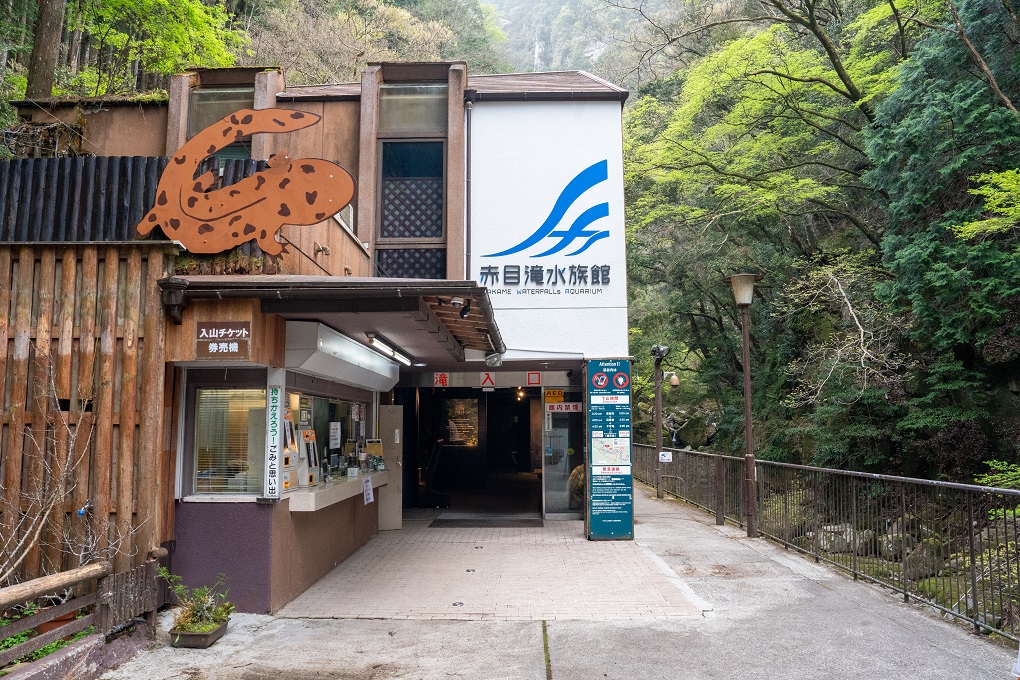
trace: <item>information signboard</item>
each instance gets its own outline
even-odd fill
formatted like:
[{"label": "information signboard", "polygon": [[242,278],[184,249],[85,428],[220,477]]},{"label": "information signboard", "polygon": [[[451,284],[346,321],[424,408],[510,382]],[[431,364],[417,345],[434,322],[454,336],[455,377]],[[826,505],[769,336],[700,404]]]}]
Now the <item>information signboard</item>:
[{"label": "information signboard", "polygon": [[587,534],[590,540],[633,539],[633,490],[631,460],[631,410],[630,361],[626,359],[588,360],[586,368],[589,446],[588,451],[588,499],[586,521]]}]

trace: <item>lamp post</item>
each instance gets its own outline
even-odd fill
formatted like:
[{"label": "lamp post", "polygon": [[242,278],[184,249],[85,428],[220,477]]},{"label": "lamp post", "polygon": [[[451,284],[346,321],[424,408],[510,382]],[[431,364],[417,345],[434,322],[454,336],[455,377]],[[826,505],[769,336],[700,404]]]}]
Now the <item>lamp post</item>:
[{"label": "lamp post", "polygon": [[745,510],[747,530],[747,537],[757,538],[756,515],[756,485],[755,458],[753,450],[751,401],[751,384],[749,338],[749,307],[752,301],[755,283],[761,279],[759,275],[747,273],[733,274],[728,279],[732,285],[736,304],[741,313],[744,390],[745,444]]},{"label": "lamp post", "polygon": [[662,445],[662,391],[663,373],[661,364],[671,349],[667,346],[656,344],[651,349],[651,354],[654,360],[654,417],[656,458],[657,458],[655,478],[656,490],[656,498],[664,498],[663,483],[664,464],[658,454]]}]

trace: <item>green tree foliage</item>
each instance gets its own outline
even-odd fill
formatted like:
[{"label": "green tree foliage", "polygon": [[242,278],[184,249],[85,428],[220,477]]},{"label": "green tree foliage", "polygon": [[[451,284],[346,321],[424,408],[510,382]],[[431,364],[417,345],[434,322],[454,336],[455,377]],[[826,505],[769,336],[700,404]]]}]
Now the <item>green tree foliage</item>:
[{"label": "green tree foliage", "polygon": [[207,4],[197,0],[102,0],[97,2],[79,4],[72,8],[71,21],[90,39],[92,48],[100,55],[95,64],[85,67],[71,77],[64,90],[87,95],[117,94],[137,91],[139,72],[168,76],[189,67],[215,67],[233,65],[236,53],[246,44],[246,35],[228,28],[229,16],[221,4]]},{"label": "green tree foliage", "polygon": [[439,50],[439,58],[447,60],[465,60],[472,73],[497,73],[510,71],[505,46],[508,38],[498,23],[499,19],[496,8],[492,5],[482,4],[477,0],[413,0],[396,3],[423,21],[441,24],[452,32],[452,37]]},{"label": "green tree foliage", "polygon": [[[467,60],[473,72],[507,70],[501,45],[506,40],[493,7],[472,0],[327,0],[316,2],[301,0],[68,0],[64,13],[63,30],[54,88],[55,95],[86,96],[128,94],[166,90],[169,75],[194,67],[222,67],[236,64],[282,66],[291,83],[314,83],[357,80],[366,62],[388,60]],[[24,96],[27,67],[33,44],[37,0],[0,0],[5,11],[0,22],[0,123],[12,123],[6,101]]]},{"label": "green tree foliage", "polygon": [[[742,270],[764,272],[767,284],[752,307],[752,357],[756,446],[760,455],[787,460],[968,479],[987,457],[1017,458],[1020,435],[1020,336],[1020,246],[1017,242],[1018,136],[1018,26],[1009,6],[996,0],[969,0],[958,5],[929,2],[859,3],[764,0],[752,5],[722,5],[708,17],[685,5],[650,18],[638,61],[673,68],[645,87],[626,115],[626,182],[630,210],[628,231],[635,346],[657,342],[687,348],[685,394],[673,409],[698,406],[705,429],[714,421],[718,429],[707,445],[738,452],[742,438],[739,329],[724,275]],[[650,358],[632,346],[642,373],[650,372]],[[650,410],[650,400],[639,394],[639,408]]]},{"label": "green tree foliage", "polygon": [[252,28],[253,36],[251,52],[244,60],[252,65],[282,65],[289,82],[295,84],[357,81],[367,62],[393,60],[436,60],[454,37],[452,31],[440,22],[421,20],[408,10],[376,0],[353,0],[349,2],[313,5],[294,0],[281,0],[278,5],[265,9]]}]

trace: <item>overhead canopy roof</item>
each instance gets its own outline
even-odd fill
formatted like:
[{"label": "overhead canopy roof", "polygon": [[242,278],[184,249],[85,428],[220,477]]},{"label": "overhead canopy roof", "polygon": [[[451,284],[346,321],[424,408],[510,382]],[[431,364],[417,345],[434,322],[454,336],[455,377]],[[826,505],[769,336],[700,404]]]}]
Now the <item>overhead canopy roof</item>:
[{"label": "overhead canopy roof", "polygon": [[503,353],[506,348],[497,327],[486,288],[472,281],[277,275],[194,275],[171,277],[160,281],[164,303],[176,317],[189,300],[239,298],[260,298],[263,312],[278,315],[288,320],[318,321],[361,343],[368,344],[368,333],[378,335],[412,358],[431,367],[455,365],[464,362],[464,350]]}]

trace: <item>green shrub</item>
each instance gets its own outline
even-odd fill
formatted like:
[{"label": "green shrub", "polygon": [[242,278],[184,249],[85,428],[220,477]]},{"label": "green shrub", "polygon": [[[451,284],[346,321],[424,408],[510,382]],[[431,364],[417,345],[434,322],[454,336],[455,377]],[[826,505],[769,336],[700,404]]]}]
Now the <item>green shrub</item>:
[{"label": "green shrub", "polygon": [[182,632],[208,632],[228,620],[235,607],[226,600],[227,591],[221,590],[225,582],[225,574],[220,574],[215,585],[190,589],[183,585],[181,577],[170,573],[166,568],[159,567],[158,575],[166,580],[180,607],[175,615],[173,629]]}]

